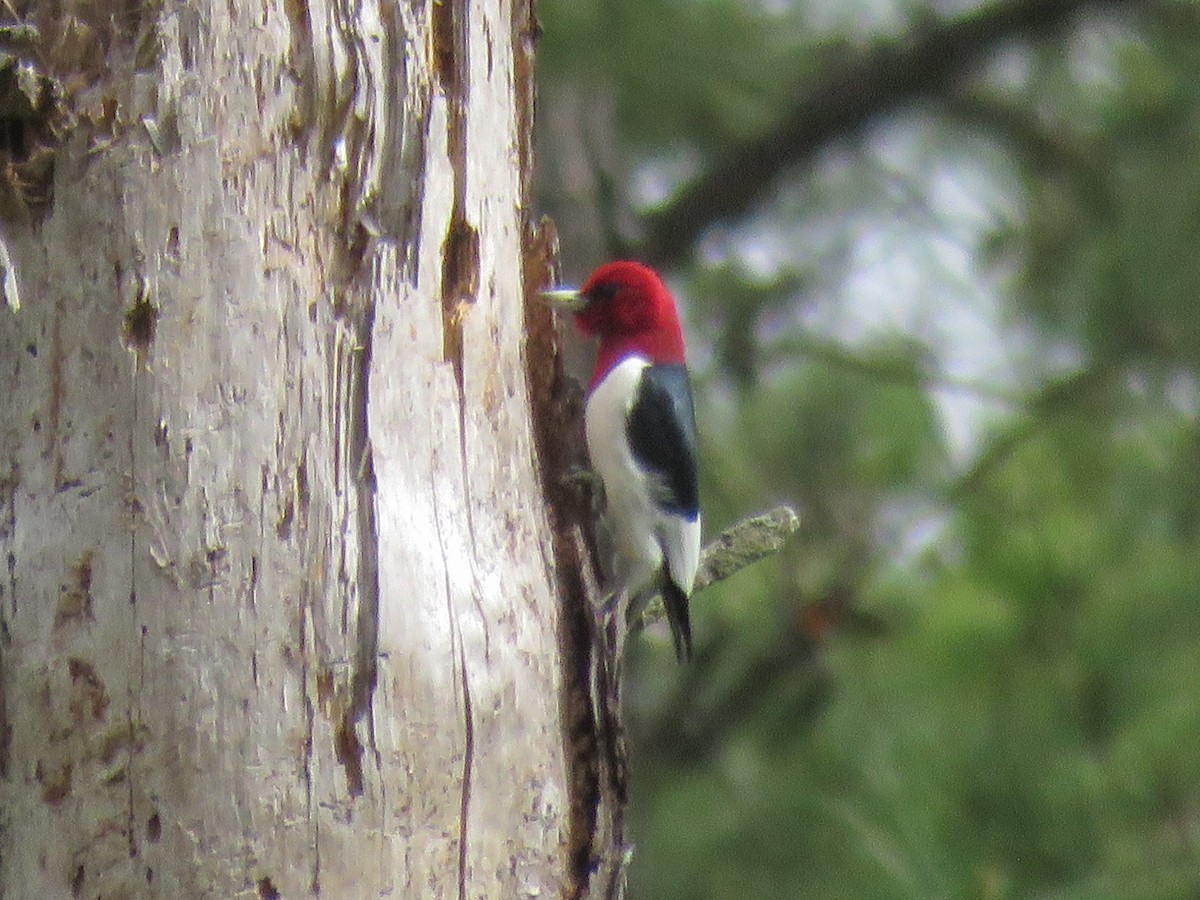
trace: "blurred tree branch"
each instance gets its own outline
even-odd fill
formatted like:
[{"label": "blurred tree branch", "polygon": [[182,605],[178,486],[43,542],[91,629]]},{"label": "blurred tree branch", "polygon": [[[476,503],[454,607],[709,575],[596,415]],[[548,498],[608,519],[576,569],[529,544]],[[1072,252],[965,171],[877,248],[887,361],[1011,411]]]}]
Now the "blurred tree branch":
[{"label": "blurred tree branch", "polygon": [[1077,197],[1098,215],[1112,209],[1113,202],[1103,169],[1086,147],[1065,135],[1053,132],[1030,110],[986,93],[970,92],[951,97],[947,105],[949,114],[965,124],[975,126],[999,137],[1015,150],[1020,163],[1034,172],[1060,174],[1071,184]]},{"label": "blurred tree branch", "polygon": [[[736,673],[723,673],[729,680],[716,686],[712,683],[714,672],[723,672],[718,661],[734,652],[735,640],[730,632],[721,632],[702,645],[693,665],[686,668],[665,706],[675,711],[674,717],[652,717],[639,724],[638,748],[643,753],[667,755],[681,763],[697,764],[707,759],[768,704],[789,737],[813,721],[829,701],[833,688],[833,680],[814,639],[795,631],[781,630],[777,644],[755,655]],[[781,706],[778,691],[785,682],[793,683],[791,702]]]},{"label": "blurred tree branch", "polygon": [[955,391],[984,400],[1016,407],[1024,401],[1024,394],[1016,389],[974,378],[956,377],[912,358],[888,358],[856,352],[837,340],[829,339],[810,333],[804,333],[773,341],[762,353],[768,360],[806,358],[829,367],[866,376],[882,382],[925,390],[932,389]]},{"label": "blurred tree branch", "polygon": [[972,466],[950,487],[946,497],[953,503],[977,489],[988,477],[1008,460],[1021,445],[1043,431],[1053,418],[1069,411],[1104,408],[1112,403],[1108,393],[1114,379],[1113,374],[1101,365],[1068,373],[1045,384],[1025,402],[1027,415],[1013,422],[980,452]]},{"label": "blurred tree branch", "polygon": [[999,0],[960,16],[937,22],[914,34],[878,44],[861,54],[837,64],[812,83],[798,86],[795,103],[772,130],[739,146],[683,187],[671,202],[646,216],[639,256],[663,268],[680,263],[709,226],[745,214],[782,172],[808,159],[833,140],[853,134],[866,123],[910,101],[945,90],[970,73],[1006,40],[1043,38],[1064,27],[1076,13],[1106,7],[1144,8],[1153,4],[1147,0]]}]

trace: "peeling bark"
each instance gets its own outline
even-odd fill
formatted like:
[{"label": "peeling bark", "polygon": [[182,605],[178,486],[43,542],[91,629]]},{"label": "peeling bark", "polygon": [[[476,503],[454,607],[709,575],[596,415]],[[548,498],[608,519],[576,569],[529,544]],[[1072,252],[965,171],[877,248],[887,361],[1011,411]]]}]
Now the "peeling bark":
[{"label": "peeling bark", "polygon": [[69,98],[76,124],[56,156],[53,200],[37,224],[8,222],[2,234],[22,287],[19,313],[0,305],[0,367],[7,390],[0,415],[0,763],[0,895],[100,897],[550,897],[570,892],[571,768],[565,749],[556,575],[532,436],[522,281],[522,206],[527,152],[530,9],[504,1],[403,4],[292,0],[284,4],[146,5],[137,22],[84,23],[106,52],[80,55]]}]

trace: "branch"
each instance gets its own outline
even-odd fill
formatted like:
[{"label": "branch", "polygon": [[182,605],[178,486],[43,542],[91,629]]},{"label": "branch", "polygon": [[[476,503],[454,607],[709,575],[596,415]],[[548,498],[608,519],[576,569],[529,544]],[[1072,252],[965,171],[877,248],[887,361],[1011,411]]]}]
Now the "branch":
[{"label": "branch", "polygon": [[777,552],[789,536],[799,528],[800,520],[796,512],[789,506],[780,506],[760,514],[740,520],[724,530],[704,547],[694,587],[695,592],[730,577],[746,567]]},{"label": "branch", "polygon": [[960,501],[964,496],[977,490],[989,476],[1007,462],[1022,445],[1037,435],[1049,425],[1052,416],[1104,404],[1104,393],[1113,381],[1113,374],[1100,366],[1069,373],[1047,383],[1026,401],[1027,415],[994,439],[977,457],[971,468],[952,484],[945,495],[951,503]]},{"label": "branch", "polygon": [[[778,506],[766,512],[742,519],[725,529],[703,548],[693,591],[698,592],[777,552],[791,534],[799,528],[800,520],[796,512],[789,506]],[[665,614],[661,598],[654,598],[643,613],[640,627],[662,620]]]},{"label": "branch", "polygon": [[1082,143],[1052,130],[1040,121],[1034,111],[997,96],[976,92],[951,97],[947,105],[948,114],[966,125],[979,127],[1007,142],[1014,151],[1017,160],[1029,170],[1040,173],[1052,173],[1064,177],[1073,188],[1076,196],[1098,214],[1111,210],[1114,204],[1106,178],[1107,174]]},{"label": "branch", "polygon": [[1015,406],[1024,400],[1023,393],[980,379],[957,377],[939,370],[914,364],[908,360],[895,360],[875,358],[860,354],[836,341],[805,333],[779,340],[765,347],[763,354],[772,358],[805,357],[829,367],[859,374],[883,383],[900,385],[920,389],[933,389],[959,392],[981,400]]},{"label": "branch", "polygon": [[638,255],[655,265],[669,267],[682,261],[704,231],[714,223],[744,215],[783,171],[807,160],[833,140],[853,134],[866,123],[916,99],[941,92],[972,72],[999,45],[1015,38],[1036,38],[1053,33],[1080,11],[1108,6],[1146,6],[1146,0],[997,0],[967,14],[939,22],[911,36],[877,44],[868,51],[837,64],[811,84],[799,86],[793,107],[785,112],[773,130],[733,149],[726,157],[683,187],[671,203],[644,217],[645,238]]}]

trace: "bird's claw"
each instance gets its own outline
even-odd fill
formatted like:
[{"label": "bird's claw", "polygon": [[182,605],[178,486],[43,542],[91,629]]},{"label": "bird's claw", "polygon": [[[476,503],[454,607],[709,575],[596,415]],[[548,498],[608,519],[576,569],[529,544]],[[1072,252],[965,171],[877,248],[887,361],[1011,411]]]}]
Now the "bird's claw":
[{"label": "bird's claw", "polygon": [[597,473],[590,469],[579,467],[573,467],[560,477],[560,483],[563,487],[575,491],[580,497],[596,513],[602,512],[605,507],[605,494],[603,481]]}]

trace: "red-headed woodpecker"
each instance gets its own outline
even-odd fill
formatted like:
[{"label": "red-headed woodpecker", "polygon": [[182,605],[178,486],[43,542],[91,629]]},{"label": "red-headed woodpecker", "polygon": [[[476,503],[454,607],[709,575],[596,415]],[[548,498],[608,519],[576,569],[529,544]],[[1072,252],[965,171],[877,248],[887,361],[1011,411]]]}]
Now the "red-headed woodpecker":
[{"label": "red-headed woodpecker", "polygon": [[674,299],[655,271],[635,262],[619,261],[600,266],[579,290],[547,291],[546,297],[572,308],[579,330],[600,340],[585,409],[585,432],[592,466],[603,482],[607,516],[615,551],[613,603],[619,615],[618,648],[629,616],[638,614],[650,598],[661,593],[679,660],[692,654],[688,602],[698,568],[700,541],[696,427],[682,332]]}]

